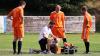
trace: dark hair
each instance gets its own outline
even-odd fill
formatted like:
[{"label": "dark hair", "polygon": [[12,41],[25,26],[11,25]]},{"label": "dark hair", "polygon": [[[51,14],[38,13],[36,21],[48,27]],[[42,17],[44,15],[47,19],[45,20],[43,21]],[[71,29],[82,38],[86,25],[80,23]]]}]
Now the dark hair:
[{"label": "dark hair", "polygon": [[26,2],[22,0],[20,1],[19,2],[19,6],[24,5],[26,5]]},{"label": "dark hair", "polygon": [[88,10],[87,9],[87,6],[82,6],[81,10],[84,11]]},{"label": "dark hair", "polygon": [[55,24],[52,20],[51,22],[50,20],[49,25],[54,25]]}]

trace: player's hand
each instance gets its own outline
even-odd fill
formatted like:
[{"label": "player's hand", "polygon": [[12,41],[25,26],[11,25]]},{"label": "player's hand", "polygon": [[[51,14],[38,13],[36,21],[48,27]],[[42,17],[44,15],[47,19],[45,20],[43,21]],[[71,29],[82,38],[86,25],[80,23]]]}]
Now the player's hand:
[{"label": "player's hand", "polygon": [[56,38],[54,38],[55,43],[57,43],[58,42]]},{"label": "player's hand", "polygon": [[65,32],[65,29],[62,31]]},{"label": "player's hand", "polygon": [[85,27],[89,28],[91,27],[87,26]]},{"label": "player's hand", "polygon": [[23,22],[20,22],[21,25]]},{"label": "player's hand", "polygon": [[10,17],[8,17],[6,18],[12,20],[12,18]]}]

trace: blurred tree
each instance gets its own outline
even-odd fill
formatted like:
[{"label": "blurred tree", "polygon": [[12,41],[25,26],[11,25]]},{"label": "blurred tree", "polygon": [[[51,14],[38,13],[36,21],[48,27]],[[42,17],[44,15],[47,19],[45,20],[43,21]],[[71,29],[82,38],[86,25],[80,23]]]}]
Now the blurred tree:
[{"label": "blurred tree", "polygon": [[[57,4],[60,4],[62,7],[62,11],[64,11],[66,15],[80,15],[80,6],[86,3],[84,2],[87,0],[52,0],[52,2],[47,4],[51,7],[53,7]],[[50,1],[51,0],[49,0],[49,1]]]},{"label": "blurred tree", "polygon": [[[30,14],[33,15],[49,15],[51,11],[53,11],[56,4],[60,4],[62,7],[62,11],[64,11],[66,15],[80,15],[80,5],[85,3],[86,0],[25,0],[27,4],[25,10],[26,13],[27,11],[29,16]],[[9,9],[10,10],[18,5],[18,2],[21,0],[0,0],[0,9],[7,9],[8,10]]]}]

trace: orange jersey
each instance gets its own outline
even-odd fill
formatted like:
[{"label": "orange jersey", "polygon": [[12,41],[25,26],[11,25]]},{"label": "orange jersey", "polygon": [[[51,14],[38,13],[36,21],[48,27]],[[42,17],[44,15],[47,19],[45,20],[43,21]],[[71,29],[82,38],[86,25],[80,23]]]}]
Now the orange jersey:
[{"label": "orange jersey", "polygon": [[53,35],[54,35],[59,38],[64,38],[65,37],[64,32],[65,34],[64,29],[65,28],[59,27],[53,27],[52,30]]},{"label": "orange jersey", "polygon": [[19,6],[19,7],[14,8],[14,9],[7,15],[12,16],[13,20],[12,18],[12,27],[22,27],[23,25],[23,17],[24,11],[23,13],[23,8]]},{"label": "orange jersey", "polygon": [[23,27],[19,27],[19,28],[16,27],[12,29],[15,31],[13,33],[15,38],[20,38],[24,37],[24,28]]},{"label": "orange jersey", "polygon": [[92,25],[92,17],[87,11],[84,16],[83,28],[86,28],[88,26],[90,29]]},{"label": "orange jersey", "polygon": [[55,23],[54,27],[64,27],[64,22],[65,16],[64,18],[64,13],[60,11],[61,12],[56,13],[58,12],[54,11],[50,14],[50,20],[54,22]]},{"label": "orange jersey", "polygon": [[82,39],[86,39],[89,40],[89,35],[92,24],[92,17],[91,16],[87,11],[84,16],[83,28],[82,33]]}]

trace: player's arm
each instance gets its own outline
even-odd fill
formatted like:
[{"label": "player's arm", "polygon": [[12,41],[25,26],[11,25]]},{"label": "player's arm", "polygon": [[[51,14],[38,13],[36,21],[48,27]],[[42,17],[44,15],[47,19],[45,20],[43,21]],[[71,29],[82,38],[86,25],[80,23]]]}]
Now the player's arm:
[{"label": "player's arm", "polygon": [[65,32],[65,16],[63,12],[62,17],[62,24]]},{"label": "player's arm", "polygon": [[55,34],[54,36],[51,30],[50,35],[51,37],[56,38]]},{"label": "player's arm", "polygon": [[86,27],[90,28],[88,27],[90,27],[89,21],[90,21],[88,17],[86,15]]},{"label": "player's arm", "polygon": [[24,19],[23,20],[24,13],[23,9],[20,9],[20,15],[22,23],[23,23]]},{"label": "player's arm", "polygon": [[12,11],[7,15],[7,19],[8,19],[12,20],[11,16],[12,16],[13,11]]},{"label": "player's arm", "polygon": [[62,17],[62,22],[64,28],[65,26],[65,16],[63,12]]},{"label": "player's arm", "polygon": [[48,35],[45,33],[43,33],[43,37],[46,38],[48,38]]},{"label": "player's arm", "polygon": [[53,12],[51,12],[50,17],[50,21],[53,22],[54,21],[53,18],[54,20],[53,13]]}]

